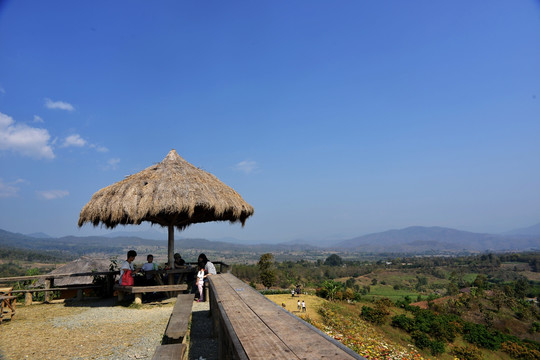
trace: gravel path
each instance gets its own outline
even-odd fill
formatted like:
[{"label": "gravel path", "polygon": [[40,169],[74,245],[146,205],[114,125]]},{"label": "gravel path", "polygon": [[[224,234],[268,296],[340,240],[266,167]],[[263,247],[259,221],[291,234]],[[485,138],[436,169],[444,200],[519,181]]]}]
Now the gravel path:
[{"label": "gravel path", "polygon": [[[19,306],[13,321],[5,322],[0,326],[0,360],[37,359],[80,360],[85,359],[108,360],[141,359],[151,359],[156,347],[160,344],[175,301],[146,304],[128,307],[117,305],[115,298],[106,300],[75,302],[71,303],[24,306]],[[211,337],[211,322],[208,303],[194,303],[192,319],[192,332],[189,359],[217,359],[217,341]]]}]

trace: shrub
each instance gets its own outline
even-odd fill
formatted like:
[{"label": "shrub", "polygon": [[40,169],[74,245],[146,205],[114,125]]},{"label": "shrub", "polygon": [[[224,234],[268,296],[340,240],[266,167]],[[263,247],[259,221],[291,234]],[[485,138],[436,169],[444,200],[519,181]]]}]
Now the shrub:
[{"label": "shrub", "polygon": [[414,331],[413,331],[411,335],[413,344],[420,349],[425,349],[430,347],[432,343],[428,336],[424,333],[420,331],[416,330]]},{"label": "shrub", "polygon": [[452,350],[452,354],[457,358],[461,360],[481,360],[483,359],[482,354],[480,350],[474,346],[469,345],[467,346],[459,347],[461,346],[456,347]]},{"label": "shrub", "polygon": [[518,344],[514,342],[504,342],[501,346],[502,351],[506,352],[513,358],[520,359],[533,360],[540,359],[540,351],[534,349],[530,349],[525,346]]},{"label": "shrub", "polygon": [[504,339],[505,341],[504,335],[497,331],[489,331],[485,326],[478,324],[470,323],[466,323],[463,329],[464,335],[464,339],[469,342],[485,348],[491,350],[498,350],[500,347]]},{"label": "shrub", "polygon": [[432,341],[429,347],[430,349],[430,351],[433,356],[437,356],[444,353],[445,351],[445,343],[446,342],[434,340],[436,341]]},{"label": "shrub", "polygon": [[407,332],[411,332],[414,328],[414,319],[410,318],[403,314],[399,315],[397,315],[392,318],[391,326],[395,327],[400,328],[406,331]]},{"label": "shrub", "polygon": [[361,310],[361,314],[360,316],[365,320],[375,324],[383,324],[389,312],[377,307],[374,308],[366,306],[363,306]]}]

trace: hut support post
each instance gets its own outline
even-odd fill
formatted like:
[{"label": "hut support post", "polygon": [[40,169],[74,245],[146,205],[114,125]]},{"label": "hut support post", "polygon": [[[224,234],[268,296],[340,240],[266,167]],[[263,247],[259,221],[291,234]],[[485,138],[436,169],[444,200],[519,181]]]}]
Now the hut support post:
[{"label": "hut support post", "polygon": [[[168,225],[168,257],[169,267],[174,270],[174,225]],[[168,280],[169,285],[175,284],[174,283],[174,278],[175,277],[170,274],[169,273]]]}]

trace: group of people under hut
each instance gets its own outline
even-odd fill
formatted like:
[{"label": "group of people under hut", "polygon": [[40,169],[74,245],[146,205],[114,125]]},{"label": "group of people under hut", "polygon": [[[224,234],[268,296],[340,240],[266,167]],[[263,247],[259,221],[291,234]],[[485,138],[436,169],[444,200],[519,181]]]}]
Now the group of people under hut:
[{"label": "group of people under hut", "polygon": [[[134,261],[137,255],[136,250],[129,250],[127,253],[127,258],[122,264],[120,268],[120,274],[119,285],[130,286],[151,286],[156,285],[155,275],[157,270],[165,270],[160,276],[163,275],[162,283],[167,283],[167,277],[171,275],[175,276],[174,283],[177,283],[180,274],[167,274],[166,270],[176,269],[185,269],[189,267],[179,253],[174,253],[174,262],[171,267],[168,262],[162,267],[153,262],[154,258],[152,254],[147,254],[147,262],[139,268],[135,268]],[[196,298],[198,302],[205,301],[204,296],[204,283],[207,282],[207,277],[217,273],[214,264],[210,262],[203,252],[198,257],[196,272],[188,272],[186,281],[189,289],[191,284],[194,291],[195,286],[198,291]],[[144,276],[136,276],[141,273]]]}]

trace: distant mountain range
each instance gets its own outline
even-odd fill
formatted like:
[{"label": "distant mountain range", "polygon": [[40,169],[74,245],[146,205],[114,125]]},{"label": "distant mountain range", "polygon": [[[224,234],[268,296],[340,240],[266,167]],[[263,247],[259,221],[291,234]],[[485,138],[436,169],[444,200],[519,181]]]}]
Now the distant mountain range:
[{"label": "distant mountain range", "polygon": [[[181,249],[208,249],[232,252],[237,251],[258,253],[271,252],[300,252],[304,251],[376,253],[438,254],[495,251],[517,251],[540,250],[540,224],[502,234],[494,234],[476,233],[441,227],[429,227],[415,226],[365,235],[342,241],[327,247],[315,246],[304,240],[299,240],[277,244],[244,244],[234,243],[232,238],[225,241],[212,241],[204,239],[190,239],[180,238],[175,240],[175,246]],[[65,251],[79,256],[90,253],[122,253],[130,246],[167,247],[167,238],[157,231],[141,234],[151,236],[153,240],[128,235],[131,233],[118,233],[108,236],[89,236],[85,237],[69,236],[54,238],[42,233],[26,235],[0,230],[0,247],[8,247],[35,250],[48,250]]]},{"label": "distant mountain range", "polygon": [[540,250],[540,235],[532,233],[522,235],[514,234],[503,235],[476,233],[441,227],[428,227],[415,226],[407,228],[365,235],[337,243],[333,248],[340,249],[347,249],[351,251],[380,253],[382,252],[405,253],[445,252],[482,251],[511,251]]},{"label": "distant mountain range", "polygon": [[521,235],[536,236],[540,235],[540,223],[538,223],[538,224],[524,228],[517,229],[504,233],[507,235]]}]

